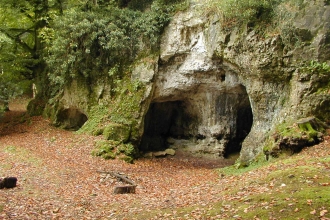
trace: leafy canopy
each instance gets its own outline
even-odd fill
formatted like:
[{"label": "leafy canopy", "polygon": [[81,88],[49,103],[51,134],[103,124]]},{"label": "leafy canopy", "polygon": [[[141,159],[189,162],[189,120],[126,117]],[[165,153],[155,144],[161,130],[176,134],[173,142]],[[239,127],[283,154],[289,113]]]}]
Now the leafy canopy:
[{"label": "leafy canopy", "polygon": [[48,56],[45,58],[50,69],[49,73],[49,77],[54,85],[59,88],[72,79],[80,75],[87,77],[97,74],[107,74],[111,77],[120,77],[119,74],[123,65],[133,62],[137,55],[143,50],[154,50],[158,48],[160,35],[164,27],[169,21],[174,8],[169,5],[165,5],[163,1],[156,0],[150,4],[150,8],[144,12],[128,8],[120,8],[121,2],[108,3],[103,7],[80,8],[74,7],[64,11],[63,16],[59,16],[53,20],[53,30],[54,36],[47,48]]}]

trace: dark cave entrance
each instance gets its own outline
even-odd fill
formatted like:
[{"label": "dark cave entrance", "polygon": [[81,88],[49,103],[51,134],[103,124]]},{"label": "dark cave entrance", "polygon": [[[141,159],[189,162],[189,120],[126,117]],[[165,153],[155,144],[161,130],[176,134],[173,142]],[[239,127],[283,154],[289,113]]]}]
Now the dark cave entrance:
[{"label": "dark cave entrance", "polygon": [[172,101],[170,102],[161,102],[151,103],[148,111],[145,117],[144,124],[144,132],[139,149],[143,151],[154,151],[163,150],[168,147],[167,138],[172,137],[181,139],[188,138],[187,133],[185,127],[193,120],[185,112],[186,108],[184,102],[180,101]]},{"label": "dark cave entrance", "polygon": [[[249,133],[253,123],[253,116],[250,101],[248,95],[244,86],[240,85],[230,90],[217,94],[214,103],[214,109],[208,112],[214,112],[213,115],[219,128],[219,133],[211,134],[210,130],[203,133],[199,133],[199,127],[206,117],[200,115],[204,110],[200,108],[207,108],[208,105],[202,104],[193,98],[188,101],[178,101],[156,102],[150,104],[149,109],[144,120],[144,131],[139,148],[142,152],[153,151],[158,151],[163,150],[171,146],[168,140],[172,139],[179,140],[186,140],[192,145],[199,146],[204,145],[208,149],[212,148],[213,141],[218,141],[223,146],[223,150],[217,155],[227,157],[241,151],[242,143]],[[212,142],[208,143],[209,139]]]},{"label": "dark cave entrance", "polygon": [[227,158],[231,155],[240,153],[242,147],[242,143],[250,132],[253,122],[253,118],[252,109],[250,105],[251,104],[247,105],[244,105],[237,109],[236,128],[236,132],[235,137],[231,138],[228,142],[225,148],[224,155],[225,158]]},{"label": "dark cave entrance", "polygon": [[70,108],[60,111],[57,117],[57,124],[65,129],[72,130],[77,130],[81,128],[88,119],[88,118],[83,112],[76,108]]}]

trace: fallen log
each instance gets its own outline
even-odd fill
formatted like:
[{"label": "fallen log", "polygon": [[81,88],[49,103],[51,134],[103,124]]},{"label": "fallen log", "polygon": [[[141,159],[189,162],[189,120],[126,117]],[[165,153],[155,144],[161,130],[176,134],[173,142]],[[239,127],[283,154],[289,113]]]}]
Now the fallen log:
[{"label": "fallen log", "polygon": [[114,189],[114,194],[122,194],[131,193],[135,193],[135,191],[136,185],[124,185],[122,186],[116,186]]},{"label": "fallen log", "polygon": [[96,171],[100,173],[110,174],[110,175],[115,177],[128,184],[130,184],[131,185],[116,186],[114,190],[114,194],[120,194],[131,193],[135,193],[135,189],[137,185],[131,180],[124,176],[120,174],[114,172],[100,171]]}]

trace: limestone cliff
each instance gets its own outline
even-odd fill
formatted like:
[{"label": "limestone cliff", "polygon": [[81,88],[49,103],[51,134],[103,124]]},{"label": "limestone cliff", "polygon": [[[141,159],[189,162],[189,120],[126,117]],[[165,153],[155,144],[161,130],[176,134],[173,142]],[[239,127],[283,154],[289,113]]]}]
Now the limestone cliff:
[{"label": "limestone cliff", "polygon": [[[267,36],[259,34],[254,26],[245,25],[227,30],[216,14],[204,14],[199,4],[193,3],[188,10],[176,14],[166,29],[162,37],[160,55],[136,61],[133,67],[131,79],[142,83],[144,89],[139,101],[140,105],[134,117],[135,131],[129,123],[132,134],[130,139],[140,151],[160,150],[169,147],[184,148],[193,153],[201,152],[216,157],[221,157],[234,151],[240,151],[240,162],[246,164],[262,153],[269,136],[274,133],[278,125],[310,116],[314,116],[325,122],[330,122],[330,95],[329,72],[318,71],[319,66],[330,62],[330,6],[323,1],[306,1],[290,24],[290,35],[282,33],[273,33]],[[91,116],[88,104],[93,100],[93,104],[105,104],[111,90],[105,81],[98,79],[93,83],[94,87],[82,83],[78,86],[70,85],[57,100],[62,110],[57,112],[54,117],[56,121],[65,109],[80,109],[70,113],[87,115],[72,124],[77,125]]]}]

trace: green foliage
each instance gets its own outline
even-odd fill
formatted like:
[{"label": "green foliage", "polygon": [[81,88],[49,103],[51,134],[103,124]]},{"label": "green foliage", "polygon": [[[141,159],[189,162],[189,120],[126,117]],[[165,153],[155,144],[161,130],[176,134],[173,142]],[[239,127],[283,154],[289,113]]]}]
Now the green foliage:
[{"label": "green foliage", "polygon": [[136,151],[135,147],[131,144],[130,143],[128,144],[122,144],[119,146],[118,147],[118,152],[122,153],[127,156],[132,157],[134,157],[136,155]]},{"label": "green foliage", "polygon": [[307,66],[303,68],[308,72],[312,73],[313,75],[314,73],[321,74],[329,74],[330,72],[330,66],[325,62],[321,63],[317,61],[312,60],[309,64],[310,65],[305,65]]},{"label": "green foliage", "polygon": [[103,134],[103,131],[105,126],[108,122],[108,120],[107,118],[110,110],[108,107],[99,105],[95,105],[97,106],[92,106],[88,114],[89,115],[89,119],[88,120],[77,132],[78,133],[88,133],[94,135],[99,135]]},{"label": "green foliage", "polygon": [[211,11],[215,12],[219,15],[224,29],[231,28],[244,24],[251,28],[252,26],[257,30],[259,34],[264,35],[264,37],[269,37],[280,34],[284,43],[290,46],[297,46],[300,44],[301,40],[294,28],[292,22],[300,10],[304,5],[304,0],[290,0],[286,1],[282,0],[226,0],[210,0],[210,3],[204,6],[206,13]]},{"label": "green foliage", "polygon": [[2,107],[4,111],[8,106],[9,101],[17,96],[22,94],[27,91],[31,88],[31,83],[29,80],[25,80],[21,75],[16,75],[9,72],[2,72],[4,73],[0,73],[0,113]]},{"label": "green foliage", "polygon": [[274,7],[279,4],[280,0],[240,0],[242,1],[234,0],[225,0],[227,1],[219,0],[211,0],[211,7],[215,7],[218,12],[222,15],[223,22],[228,26],[236,25],[238,24],[255,22],[257,20],[268,20],[273,17],[274,13]]},{"label": "green foliage", "polygon": [[[40,37],[47,39],[49,34],[46,29],[51,19],[50,15],[55,13],[57,10],[59,1],[49,0],[19,0],[15,1],[7,0],[2,0],[0,6],[0,72],[6,74],[6,79],[2,78],[1,86],[6,88],[1,90],[1,96],[7,98],[13,96],[12,94],[18,94],[22,92],[27,92],[31,93],[31,83],[36,77],[42,78],[43,66],[42,56],[43,52],[43,42]],[[5,89],[6,93],[2,93]]]},{"label": "green foliage", "polygon": [[93,156],[99,156],[105,159],[114,159],[118,157],[119,159],[124,160],[124,161],[132,164],[136,155],[136,151],[135,147],[131,144],[130,143],[126,144],[121,143],[120,141],[106,140],[101,140],[96,143],[96,146],[92,153]]},{"label": "green foliage", "polygon": [[103,8],[95,8],[90,11],[85,11],[78,8],[72,8],[65,11],[63,16],[60,16],[53,21],[54,38],[48,46],[49,50],[46,60],[50,70],[48,75],[52,83],[59,88],[71,80],[79,75],[89,77],[108,74],[111,81],[121,80],[124,66],[133,62],[139,51],[157,49],[159,44],[159,38],[163,29],[170,19],[171,10],[155,1],[147,12],[142,12],[125,8],[119,8],[113,5],[109,5]]},{"label": "green foliage", "polygon": [[105,138],[105,139],[110,140],[119,141],[124,143],[128,141],[130,136],[130,126],[125,125],[121,124],[109,123],[104,129],[103,134]]},{"label": "green foliage", "polygon": [[119,145],[119,142],[111,141],[107,140],[103,140],[96,143],[96,148],[92,151],[92,155],[95,156],[100,156],[105,159],[115,159],[116,157],[116,155],[114,151],[117,145]]}]

